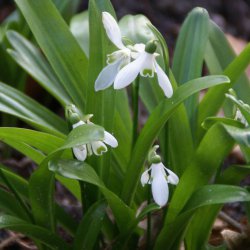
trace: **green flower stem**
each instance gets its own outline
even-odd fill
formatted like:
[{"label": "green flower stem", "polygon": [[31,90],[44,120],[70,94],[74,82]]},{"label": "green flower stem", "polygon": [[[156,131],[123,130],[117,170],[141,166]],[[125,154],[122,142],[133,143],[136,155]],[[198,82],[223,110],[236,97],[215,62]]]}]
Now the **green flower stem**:
[{"label": "green flower stem", "polygon": [[133,136],[132,145],[135,145],[136,139],[137,141],[138,133],[138,123],[139,105],[139,87],[140,77],[138,76],[134,82],[132,86],[132,98],[133,116]]}]

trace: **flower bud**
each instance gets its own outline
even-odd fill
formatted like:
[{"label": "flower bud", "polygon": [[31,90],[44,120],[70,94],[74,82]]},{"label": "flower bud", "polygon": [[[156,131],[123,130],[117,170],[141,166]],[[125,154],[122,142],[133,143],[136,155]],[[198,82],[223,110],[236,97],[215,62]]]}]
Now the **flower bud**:
[{"label": "flower bud", "polygon": [[145,51],[150,54],[154,54],[157,48],[157,41],[156,40],[152,40],[150,41],[146,44]]}]

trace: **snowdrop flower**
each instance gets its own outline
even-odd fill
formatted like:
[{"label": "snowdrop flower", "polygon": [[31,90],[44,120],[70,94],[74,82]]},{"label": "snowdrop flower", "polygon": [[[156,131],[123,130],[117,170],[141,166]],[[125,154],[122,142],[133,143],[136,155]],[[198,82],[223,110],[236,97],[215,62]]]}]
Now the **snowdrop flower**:
[{"label": "snowdrop flower", "polygon": [[[141,183],[143,187],[146,184],[151,184],[152,193],[154,201],[161,207],[167,204],[169,193],[168,183],[175,185],[177,185],[179,181],[179,179],[177,175],[169,169],[165,167],[161,161],[161,157],[160,156],[156,154],[156,149],[160,146],[156,145],[151,150],[148,155],[148,160],[151,164],[150,168],[143,172],[141,176]],[[151,171],[151,173],[149,176],[149,171]]]},{"label": "snowdrop flower", "polygon": [[[118,143],[116,139],[113,135],[106,131],[104,131],[104,137],[103,141],[94,141],[90,143],[86,144],[78,145],[80,146],[73,147],[73,153],[76,158],[80,161],[84,161],[86,159],[87,155],[92,155],[93,153],[98,156],[103,154],[103,153],[107,152],[107,148],[106,144],[114,148],[118,146]],[[94,124],[89,120],[91,119],[93,115],[92,114],[86,115],[84,118],[84,122],[80,117],[79,112],[74,104],[70,104],[66,106],[65,111],[65,116],[68,121],[71,125],[73,130],[74,129],[80,126],[84,126],[86,124]]]},{"label": "snowdrop flower", "polygon": [[[102,141],[94,141],[90,143],[81,145],[79,146],[73,147],[73,151],[74,155],[79,161],[83,161],[86,159],[87,155],[90,156],[94,153],[94,154],[99,156],[106,152],[107,152],[107,148],[106,144],[114,148],[118,146],[118,143],[116,139],[113,135],[106,131],[104,131],[104,140]],[[75,123],[72,125],[73,129],[79,126],[86,124],[84,121],[80,120],[76,123]],[[94,124],[89,121],[89,120],[93,115],[89,115],[89,119],[87,121],[87,124]]]},{"label": "snowdrop flower", "polygon": [[241,111],[237,108],[235,115],[235,120],[237,120],[244,124],[245,127],[249,126],[248,125],[248,123],[244,116],[242,115]]},{"label": "snowdrop flower", "polygon": [[[160,162],[161,163],[152,164],[150,168],[143,173],[141,177],[141,183],[143,187],[146,184],[151,184],[153,198],[156,203],[161,207],[167,204],[169,193],[168,183],[175,185],[177,185],[179,181],[179,179],[177,175],[169,169],[167,168]],[[151,170],[151,174],[150,177],[148,172]]]},{"label": "snowdrop flower", "polygon": [[131,60],[131,50],[124,45],[122,41],[122,37],[120,29],[115,19],[107,12],[103,12],[102,15],[102,21],[108,37],[111,41],[119,50],[118,50],[107,56],[107,64],[108,64],[100,73],[95,83],[95,90],[97,91],[108,88],[114,81],[117,74],[121,68],[128,64]]},{"label": "snowdrop flower", "polygon": [[123,88],[127,86],[134,81],[139,74],[144,77],[154,77],[154,73],[158,74],[157,75],[159,85],[163,91],[166,97],[170,98],[172,96],[173,92],[172,86],[166,74],[158,64],[156,58],[159,54],[155,53],[156,49],[156,41],[150,41],[146,46],[142,44],[136,45],[134,47],[138,52],[134,61],[128,64],[120,70],[116,77],[115,76],[114,87],[115,89],[119,89]]}]

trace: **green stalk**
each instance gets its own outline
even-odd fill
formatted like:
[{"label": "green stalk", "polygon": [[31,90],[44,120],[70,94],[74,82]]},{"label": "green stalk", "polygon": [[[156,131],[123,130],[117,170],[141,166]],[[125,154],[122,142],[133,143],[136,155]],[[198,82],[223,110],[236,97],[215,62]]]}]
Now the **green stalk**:
[{"label": "green stalk", "polygon": [[138,76],[134,82],[132,86],[132,99],[133,117],[133,136],[132,145],[134,146],[138,136],[138,123],[139,105],[139,87],[140,77]]}]

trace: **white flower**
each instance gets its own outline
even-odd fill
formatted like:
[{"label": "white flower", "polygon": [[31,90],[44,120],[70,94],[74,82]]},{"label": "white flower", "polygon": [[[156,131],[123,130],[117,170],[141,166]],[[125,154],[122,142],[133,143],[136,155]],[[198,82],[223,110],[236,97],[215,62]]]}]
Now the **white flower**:
[{"label": "white flower", "polygon": [[108,57],[107,62],[108,65],[101,71],[95,83],[95,89],[96,91],[104,89],[109,87],[114,81],[116,76],[120,69],[129,63],[131,59],[131,50],[124,45],[122,41],[122,38],[120,29],[115,19],[107,12],[103,12],[102,15],[102,21],[108,37],[112,42],[119,50],[118,50],[107,56]]},{"label": "white flower", "polygon": [[140,51],[137,55],[137,56],[136,60],[135,60],[124,67],[120,70],[115,79],[114,83],[114,87],[115,89],[119,89],[123,88],[127,86],[134,81],[139,73],[140,73],[141,76],[146,77],[154,77],[154,73],[158,74],[157,75],[159,85],[163,91],[165,95],[165,96],[170,98],[172,96],[173,92],[172,86],[166,74],[161,68],[158,64],[156,60],[157,53],[149,53],[145,51],[145,46],[144,44],[144,49],[142,51],[142,45],[139,47],[135,45],[134,47],[139,51]]},{"label": "white flower", "polygon": [[[104,140],[102,141],[95,141],[88,144],[84,144],[76,147],[73,147],[73,152],[75,156],[79,161],[83,161],[86,159],[87,155],[92,155],[93,153],[98,156],[103,154],[103,153],[107,152],[107,148],[105,144],[109,145],[114,148],[118,146],[118,143],[115,137],[111,134],[106,131],[104,131]],[[72,125],[73,129],[79,126],[86,124],[86,123],[80,120],[80,121]],[[90,120],[86,122],[89,124],[91,124]]]},{"label": "white flower", "polygon": [[248,125],[248,123],[244,116],[242,115],[241,111],[237,108],[235,116],[235,120],[237,120],[244,124],[245,127],[249,126]]},{"label": "white flower", "polygon": [[[141,183],[143,187],[146,184],[151,184],[153,198],[156,203],[161,207],[167,204],[169,193],[168,183],[175,185],[177,185],[179,181],[179,179],[177,175],[169,169],[167,168],[160,162],[161,163],[153,163],[150,168],[143,173],[141,177]],[[150,177],[148,173],[151,169],[151,175]]]}]

